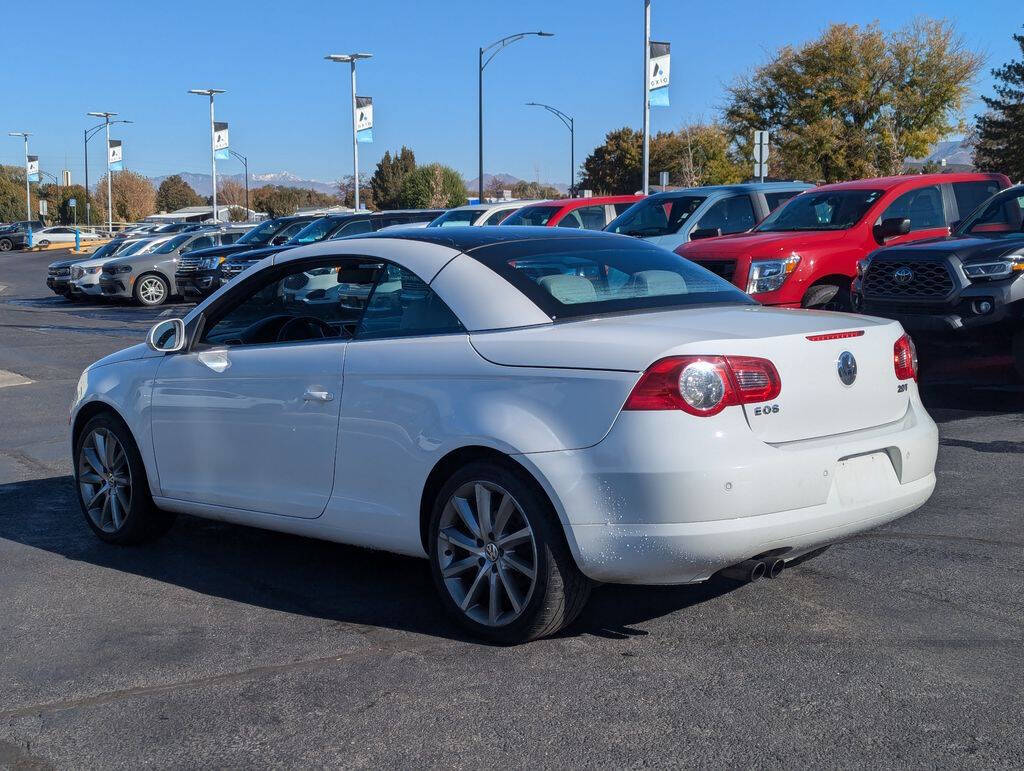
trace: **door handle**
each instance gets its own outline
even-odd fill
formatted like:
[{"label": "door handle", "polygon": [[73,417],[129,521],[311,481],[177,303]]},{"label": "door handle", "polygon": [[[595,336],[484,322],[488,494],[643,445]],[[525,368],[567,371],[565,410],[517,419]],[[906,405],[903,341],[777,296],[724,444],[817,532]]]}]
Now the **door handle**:
[{"label": "door handle", "polygon": [[334,399],[334,395],[327,391],[310,389],[305,392],[302,399],[306,402],[329,402]]},{"label": "door handle", "polygon": [[198,357],[198,361],[213,371],[219,373],[223,372],[230,367],[230,361],[226,350],[212,350],[199,353]]}]

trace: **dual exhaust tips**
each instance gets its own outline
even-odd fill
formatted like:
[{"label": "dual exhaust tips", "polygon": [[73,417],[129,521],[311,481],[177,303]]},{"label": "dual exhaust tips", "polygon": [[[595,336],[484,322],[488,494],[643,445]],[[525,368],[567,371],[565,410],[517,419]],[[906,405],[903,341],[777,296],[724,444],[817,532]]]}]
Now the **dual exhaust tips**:
[{"label": "dual exhaust tips", "polygon": [[764,578],[777,578],[785,568],[785,563],[783,559],[776,557],[756,557],[748,559],[719,571],[719,575],[738,581],[751,582]]}]

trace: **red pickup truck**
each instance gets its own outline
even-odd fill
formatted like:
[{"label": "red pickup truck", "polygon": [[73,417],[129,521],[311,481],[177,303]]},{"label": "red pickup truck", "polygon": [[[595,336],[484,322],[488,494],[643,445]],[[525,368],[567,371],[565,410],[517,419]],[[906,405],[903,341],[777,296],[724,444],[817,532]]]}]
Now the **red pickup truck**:
[{"label": "red pickup truck", "polygon": [[993,194],[1010,185],[1009,179],[1002,174],[952,173],[866,179],[817,187],[793,198],[751,230],[745,233],[687,242],[676,249],[678,254],[729,280],[765,305],[843,310],[852,309],[850,290],[858,262],[880,246],[948,235],[950,225],[962,219]]}]

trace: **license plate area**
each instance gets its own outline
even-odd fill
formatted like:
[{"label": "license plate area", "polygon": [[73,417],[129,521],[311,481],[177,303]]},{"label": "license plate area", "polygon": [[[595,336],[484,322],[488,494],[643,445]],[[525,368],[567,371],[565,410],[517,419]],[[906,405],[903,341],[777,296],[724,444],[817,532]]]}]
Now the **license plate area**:
[{"label": "license plate area", "polygon": [[880,451],[850,457],[842,459],[836,464],[835,485],[841,504],[845,506],[855,506],[877,500],[886,496],[899,486],[899,481],[888,452]]}]

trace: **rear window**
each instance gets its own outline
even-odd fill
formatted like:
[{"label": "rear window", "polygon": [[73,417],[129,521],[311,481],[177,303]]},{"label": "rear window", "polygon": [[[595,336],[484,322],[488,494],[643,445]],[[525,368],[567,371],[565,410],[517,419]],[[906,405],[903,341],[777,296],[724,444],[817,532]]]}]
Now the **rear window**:
[{"label": "rear window", "polygon": [[812,231],[846,230],[856,224],[883,194],[882,190],[849,189],[851,190],[810,191],[797,196],[771,214],[756,228],[755,232]]},{"label": "rear window", "polygon": [[500,223],[502,226],[511,225],[538,226],[546,226],[549,221],[562,206],[557,205],[538,205],[525,207],[512,214]]},{"label": "rear window", "polygon": [[617,239],[611,243],[603,239],[571,238],[526,241],[493,245],[472,250],[469,254],[501,276],[524,294],[552,319],[559,319],[701,304],[757,304],[753,300],[725,280],[670,252],[639,240]]}]

